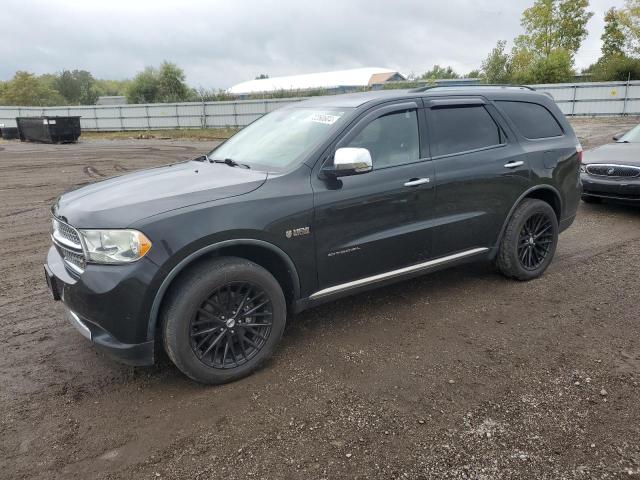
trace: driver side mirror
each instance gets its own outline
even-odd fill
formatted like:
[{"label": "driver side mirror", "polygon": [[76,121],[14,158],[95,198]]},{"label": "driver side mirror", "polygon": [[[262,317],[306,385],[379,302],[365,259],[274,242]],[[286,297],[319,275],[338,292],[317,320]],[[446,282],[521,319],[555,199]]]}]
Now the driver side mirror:
[{"label": "driver side mirror", "polygon": [[372,159],[369,150],[365,148],[356,148],[344,147],[336,150],[333,161],[333,165],[324,167],[321,172],[325,175],[332,178],[355,175],[366,173],[372,171]]},{"label": "driver side mirror", "polygon": [[624,132],[620,132],[613,135],[612,139],[615,141],[617,141],[626,133]]}]

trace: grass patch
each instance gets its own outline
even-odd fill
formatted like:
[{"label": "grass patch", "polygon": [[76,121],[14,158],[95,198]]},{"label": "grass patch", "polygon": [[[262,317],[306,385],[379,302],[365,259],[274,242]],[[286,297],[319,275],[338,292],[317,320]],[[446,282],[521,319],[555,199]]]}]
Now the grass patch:
[{"label": "grass patch", "polygon": [[128,131],[105,132],[89,131],[83,131],[81,135],[81,139],[104,139],[111,140],[134,139],[179,139],[212,140],[223,140],[228,138],[237,132],[239,128],[212,128],[210,129],[175,129]]}]

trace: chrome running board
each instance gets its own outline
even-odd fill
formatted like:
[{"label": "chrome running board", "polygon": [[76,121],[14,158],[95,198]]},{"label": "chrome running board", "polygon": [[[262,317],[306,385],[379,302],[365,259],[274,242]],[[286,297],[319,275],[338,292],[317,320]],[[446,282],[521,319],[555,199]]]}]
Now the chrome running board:
[{"label": "chrome running board", "polygon": [[472,249],[410,266],[375,275],[349,282],[330,287],[319,291],[312,294],[308,299],[313,300],[343,291],[389,279],[406,275],[417,271],[424,270],[450,262],[482,253],[490,249],[482,247]]}]

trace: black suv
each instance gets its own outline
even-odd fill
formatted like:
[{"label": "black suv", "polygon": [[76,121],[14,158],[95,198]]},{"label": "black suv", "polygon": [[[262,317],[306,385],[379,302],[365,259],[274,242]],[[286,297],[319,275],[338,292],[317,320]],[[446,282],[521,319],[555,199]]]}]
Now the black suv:
[{"label": "black suv", "polygon": [[551,98],[527,88],[492,86],[384,91],[322,97],[293,104],[262,117],[210,152],[193,160],[124,175],[87,186],[60,196],[52,207],[52,241],[44,270],[54,297],[65,302],[71,323],[97,345],[129,365],[150,365],[161,342],[172,361],[188,376],[200,382],[223,383],[247,375],[272,354],[283,332],[287,316],[323,302],[402,279],[470,261],[490,260],[507,276],[523,281],[541,276],[553,258],[559,234],[573,222],[581,194],[579,168],[582,151],[574,132]]}]

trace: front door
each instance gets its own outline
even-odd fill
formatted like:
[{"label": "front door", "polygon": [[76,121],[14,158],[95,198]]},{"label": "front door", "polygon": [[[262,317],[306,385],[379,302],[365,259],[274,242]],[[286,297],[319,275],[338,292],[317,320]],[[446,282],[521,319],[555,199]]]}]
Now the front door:
[{"label": "front door", "polygon": [[323,179],[313,174],[312,183],[314,194],[316,251],[319,289],[327,288],[418,263],[431,257],[431,234],[429,228],[434,206],[433,167],[424,148],[420,143],[419,129],[424,126],[423,111],[414,103],[396,105],[386,105],[362,116],[332,150],[327,161],[331,161],[333,151],[339,147],[356,147],[369,149],[374,169],[368,173],[331,179]]}]

